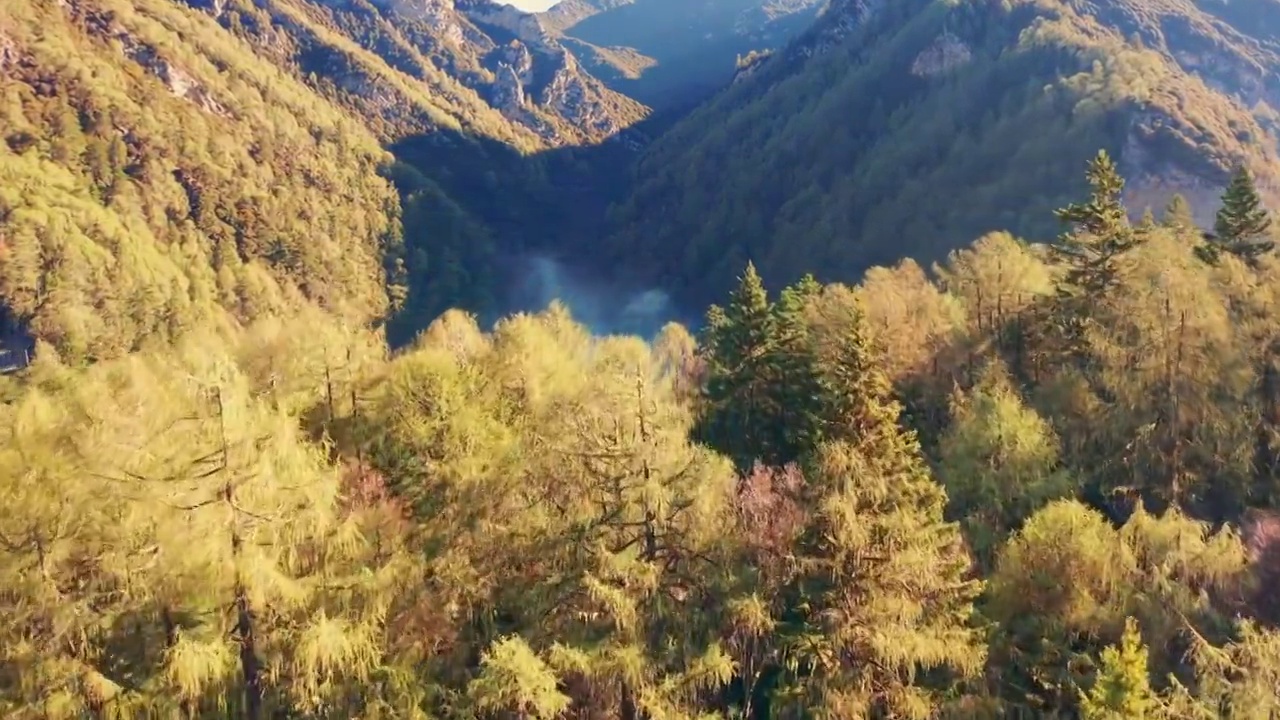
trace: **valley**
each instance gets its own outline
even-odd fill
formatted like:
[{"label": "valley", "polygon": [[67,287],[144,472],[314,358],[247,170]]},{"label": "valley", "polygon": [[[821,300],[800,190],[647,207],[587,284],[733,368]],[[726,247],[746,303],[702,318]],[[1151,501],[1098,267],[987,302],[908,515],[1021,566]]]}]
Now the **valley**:
[{"label": "valley", "polygon": [[1258,0],[565,0],[533,12],[491,0],[5,0],[0,3],[0,717],[18,720],[908,720],[1249,720],[1280,715],[1280,1]]},{"label": "valley", "polygon": [[[72,0],[51,20],[67,30],[68,55],[137,68],[130,81],[170,97],[163,105],[179,123],[247,117],[229,108],[240,85],[220,86],[244,62],[282,74],[291,89],[360,128],[332,131],[391,151],[356,170],[370,186],[395,190],[396,208],[376,199],[357,211],[371,234],[355,241],[367,259],[344,252],[358,273],[387,272],[399,309],[388,316],[393,337],[403,342],[448,307],[463,307],[490,319],[550,298],[528,287],[532,262],[553,263],[563,277],[671,296],[673,317],[694,318],[752,258],[771,281],[789,282],[818,267],[824,280],[853,280],[868,268],[911,257],[928,264],[985,233],[1002,229],[1041,243],[1059,232],[1049,212],[1081,189],[1078,169],[1101,146],[1121,161],[1135,214],[1182,194],[1203,226],[1210,221],[1230,168],[1244,162],[1268,195],[1276,185],[1274,75],[1278,53],[1273,36],[1237,26],[1213,3],[1020,3],[840,0],[828,4],[749,0],[706,7],[645,1],[569,0],[537,16],[484,0],[168,0],[128,5],[95,0]],[[207,255],[221,233],[234,236],[238,263],[259,267],[275,283],[296,260],[255,250],[248,236],[280,233],[265,228],[282,218],[247,191],[214,203],[194,228]],[[56,88],[54,98],[103,148],[121,147],[120,167],[208,162],[165,150],[153,161],[145,129],[94,124],[96,88]],[[104,207],[112,217],[135,216],[161,237],[174,233],[161,186],[181,187],[190,206],[202,190],[182,167],[140,179],[125,172],[134,208]],[[9,94],[36,114],[18,121],[7,136],[15,160],[58,129],[35,86],[38,74],[9,73]],[[18,31],[45,15],[23,16],[16,5],[6,31],[6,65],[59,76]],[[41,280],[13,275],[8,282],[11,324],[46,325],[19,296]],[[300,179],[284,160],[254,155],[243,161],[315,187],[331,181],[322,174]],[[657,65],[603,70],[593,48],[648,58]],[[73,147],[69,169],[90,193],[104,171],[86,167]],[[651,107],[627,95],[634,82],[667,83]],[[244,319],[245,290],[222,289],[217,304]],[[381,308],[377,289],[340,293]],[[215,250],[201,265],[225,276],[223,252]],[[321,222],[345,227],[346,202]],[[34,236],[18,215],[8,221],[17,235]],[[222,55],[190,43],[206,35]],[[133,334],[109,333],[127,347]],[[62,339],[67,329],[35,333]],[[933,201],[958,191],[957,202]]]}]

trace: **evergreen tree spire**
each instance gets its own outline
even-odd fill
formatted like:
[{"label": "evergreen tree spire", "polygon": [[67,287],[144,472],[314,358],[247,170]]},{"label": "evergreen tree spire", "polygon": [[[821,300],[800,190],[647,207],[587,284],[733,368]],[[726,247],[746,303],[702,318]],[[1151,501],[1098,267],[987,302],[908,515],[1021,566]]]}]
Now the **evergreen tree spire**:
[{"label": "evergreen tree spire", "polygon": [[703,412],[693,436],[730,457],[741,470],[748,469],[758,459],[770,464],[774,462],[777,411],[773,406],[774,375],[770,366],[778,340],[777,326],[763,283],[753,264],[749,261],[726,307],[713,306],[709,309],[702,352],[707,364],[706,386],[703,393]]},{"label": "evergreen tree spire", "polygon": [[821,408],[823,391],[817,367],[817,359],[807,312],[823,288],[809,273],[783,291],[774,309],[778,335],[778,341],[774,367],[778,375],[778,404],[781,414],[777,421],[780,435],[778,441],[783,453],[781,460],[788,461],[798,459],[815,448],[821,437]]},{"label": "evergreen tree spire", "polygon": [[1217,214],[1214,229],[1216,237],[1210,241],[1210,247],[1205,254],[1215,260],[1220,250],[1225,250],[1247,261],[1251,261],[1275,248],[1275,243],[1268,239],[1271,222],[1268,212],[1263,206],[1250,172],[1241,165],[1233,176],[1222,197],[1222,206]]},{"label": "evergreen tree spire", "polygon": [[1092,365],[1085,329],[1097,319],[1099,303],[1119,282],[1119,259],[1144,241],[1146,234],[1137,232],[1129,224],[1126,209],[1121,200],[1124,182],[1106,151],[1101,149],[1089,166],[1087,178],[1092,188],[1088,202],[1071,204],[1056,212],[1058,219],[1073,226],[1050,249],[1052,256],[1066,268],[1057,286],[1064,355],[1073,358],[1082,368]]},{"label": "evergreen tree spire", "polygon": [[1184,196],[1180,193],[1175,193],[1165,208],[1160,222],[1164,227],[1178,231],[1186,231],[1195,227],[1194,214],[1190,205]]},{"label": "evergreen tree spire", "polygon": [[821,291],[821,285],[809,275],[784,291],[777,303],[771,303],[755,266],[749,262],[725,309],[714,307],[708,312],[708,324],[701,350],[707,369],[701,418],[694,431],[696,438],[732,458],[740,471],[746,472],[758,461],[777,468],[797,460],[816,446],[822,431],[821,414],[822,393],[806,310]]},{"label": "evergreen tree spire", "polygon": [[1139,228],[1143,230],[1149,230],[1157,226],[1153,211],[1150,206],[1146,206],[1139,223]]},{"label": "evergreen tree spire", "polygon": [[[796,544],[797,577],[789,589],[795,622],[787,627],[788,641],[807,672],[789,677],[794,697],[815,718],[924,716],[923,708],[936,709],[937,691],[919,670],[943,668],[958,677],[972,677],[981,670],[984,654],[979,635],[967,623],[980,585],[967,579],[971,562],[956,524],[944,522],[945,492],[932,477],[914,433],[899,425],[900,408],[886,373],[878,365],[861,316],[841,331],[844,335],[822,367],[829,398],[827,439],[807,460],[804,502],[811,515]],[[898,639],[893,644],[866,640],[872,636]]]},{"label": "evergreen tree spire", "polygon": [[1127,212],[1121,200],[1124,182],[1106,151],[1101,149],[1090,165],[1086,176],[1092,188],[1088,202],[1071,204],[1055,212],[1060,221],[1074,225],[1051,249],[1055,257],[1067,266],[1067,272],[1059,286],[1060,295],[1075,297],[1103,293],[1115,283],[1117,272],[1116,259],[1136,246],[1141,241],[1127,220]]},{"label": "evergreen tree spire", "polygon": [[1125,629],[1119,645],[1106,648],[1103,653],[1101,667],[1094,685],[1089,692],[1081,697],[1081,720],[1142,720],[1155,716],[1158,701],[1150,687],[1148,673],[1148,652],[1142,641],[1136,622],[1131,617],[1126,620]]},{"label": "evergreen tree spire", "polygon": [[[893,396],[893,388],[888,376],[876,365],[876,353],[865,325],[865,318],[860,314],[852,325],[844,330],[844,336],[838,346],[838,355],[825,362],[824,377],[830,402],[827,412],[829,438],[860,442],[873,437],[879,432],[888,429],[897,430],[901,407]],[[914,444],[914,435],[903,435],[903,440]]]}]

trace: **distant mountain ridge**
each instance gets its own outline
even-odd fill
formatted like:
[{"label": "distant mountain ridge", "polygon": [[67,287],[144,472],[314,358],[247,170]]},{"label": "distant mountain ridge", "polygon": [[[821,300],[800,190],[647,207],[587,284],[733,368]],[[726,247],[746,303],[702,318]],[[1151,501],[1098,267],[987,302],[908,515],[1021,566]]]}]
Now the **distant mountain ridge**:
[{"label": "distant mountain ridge", "polygon": [[831,278],[854,279],[867,267],[909,256],[931,261],[991,230],[1009,229],[1035,240],[1052,239],[1059,230],[1050,211],[1081,195],[1085,162],[1102,146],[1119,159],[1135,214],[1149,204],[1158,210],[1177,191],[1188,197],[1202,222],[1209,222],[1231,169],[1240,162],[1250,166],[1272,200],[1278,199],[1277,116],[1280,81],[1274,1],[1254,0],[1257,15],[1223,3],[1185,0],[833,0],[811,27],[783,48],[743,69],[735,83],[661,137],[641,158],[631,199],[614,213],[619,230],[609,245],[663,285],[720,292],[750,258],[778,283],[815,269]]},{"label": "distant mountain ridge", "polygon": [[724,86],[733,76],[737,57],[781,46],[810,24],[825,0],[564,0],[538,16],[541,24],[580,57],[582,62],[612,87],[655,107],[664,107],[702,97]]}]

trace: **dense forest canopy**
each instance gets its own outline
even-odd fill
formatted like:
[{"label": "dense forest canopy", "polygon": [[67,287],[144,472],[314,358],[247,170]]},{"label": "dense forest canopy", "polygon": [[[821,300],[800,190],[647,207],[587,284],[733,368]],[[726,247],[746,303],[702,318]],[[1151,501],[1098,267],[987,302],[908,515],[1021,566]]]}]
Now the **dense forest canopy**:
[{"label": "dense forest canopy", "polygon": [[[1280,267],[1273,217],[1275,89],[1238,69],[1276,67],[1275,17],[1181,0],[834,1],[794,43],[743,59],[734,83],[681,121],[651,119],[596,145],[609,122],[635,122],[644,111],[585,78],[535,19],[477,0],[415,4],[424,15],[397,25],[395,3],[220,0],[19,0],[0,3],[0,717],[18,720],[133,719],[727,720],[1060,718],[1250,720],[1280,715]],[[572,280],[565,258],[642,284],[593,294],[622,317],[706,308],[697,324],[668,323],[650,338],[604,333],[559,301],[537,312],[503,313],[528,277]],[[1214,191],[1153,204],[1159,178],[1212,180]],[[502,77],[508,102],[541,81],[556,91],[529,107],[484,97]],[[778,13],[812,7],[809,0],[733,4]],[[563,148],[570,116],[599,121]],[[519,48],[562,62],[548,74]]]},{"label": "dense forest canopy", "polygon": [[[750,264],[696,337],[674,323],[653,339],[593,335],[560,306],[507,318],[486,333],[463,311],[443,313],[404,350],[388,355],[380,333],[314,305],[230,328],[185,328],[172,342],[85,366],[65,363],[45,344],[27,370],[0,379],[0,711],[8,718],[486,718],[1257,718],[1280,712],[1277,539],[1280,535],[1280,429],[1276,309],[1280,262],[1260,237],[1204,235],[1174,211],[1131,225],[1114,165],[1103,152],[1089,165],[1090,194],[1060,210],[1067,233],[1047,248],[999,232],[982,237],[928,272],[912,261],[873,270],[855,287],[803,280],[771,295]],[[1244,172],[1221,217],[1224,229],[1260,218],[1251,176]]]},{"label": "dense forest canopy", "polygon": [[370,322],[387,314],[388,294],[383,263],[399,251],[399,203],[391,184],[377,173],[391,158],[365,128],[217,29],[210,20],[167,2],[100,1],[66,10],[52,3],[6,2],[0,14],[0,44],[11,48],[0,63],[4,118],[0,128],[0,302],[35,336],[74,357],[105,359],[208,322],[241,322],[314,302],[354,322]]},{"label": "dense forest canopy", "polygon": [[[431,35],[427,19],[393,25],[387,8],[335,7],[298,0],[176,3],[172,0],[15,0],[0,7],[0,279],[0,354],[33,338],[51,343],[69,360],[114,357],[208,321],[236,325],[267,314],[287,314],[312,301],[359,324],[391,322],[393,339],[408,338],[452,305],[493,316],[509,302],[501,290],[520,265],[501,263],[536,246],[580,231],[562,209],[607,203],[595,198],[633,154],[621,140],[549,153],[549,141],[489,104],[480,93],[494,77],[481,61],[500,50],[486,34],[459,45]],[[579,109],[598,122],[628,124],[644,115],[639,106],[562,67],[541,81],[581,100]],[[582,143],[603,138],[601,128],[579,132],[537,108],[529,108],[534,125]],[[475,32],[474,25],[451,6],[445,20]],[[608,172],[588,174],[583,155]]]}]

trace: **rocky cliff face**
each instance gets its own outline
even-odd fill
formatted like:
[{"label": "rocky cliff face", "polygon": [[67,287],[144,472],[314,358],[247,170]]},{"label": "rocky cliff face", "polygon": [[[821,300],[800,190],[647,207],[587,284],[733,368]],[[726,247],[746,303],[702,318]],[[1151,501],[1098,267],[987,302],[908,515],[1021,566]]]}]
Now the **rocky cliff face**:
[{"label": "rocky cliff face", "polygon": [[787,56],[792,59],[807,58],[822,54],[842,43],[854,30],[870,20],[872,16],[885,6],[887,0],[831,0],[824,8],[815,23],[802,35],[788,47]]},{"label": "rocky cliff face", "polygon": [[457,8],[473,21],[505,30],[515,36],[518,41],[538,51],[554,53],[561,49],[543,28],[534,14],[522,11],[510,5],[501,4],[488,0],[458,0]]},{"label": "rocky cliff face", "polygon": [[[489,59],[501,68],[511,68],[504,75],[508,97],[512,97],[511,79],[519,82],[520,98],[534,98],[534,107],[595,138],[613,137],[635,120],[636,112],[642,112],[634,102],[610,90],[584,70],[570,53],[542,27],[535,15],[487,0],[460,0],[457,9],[480,28],[492,28],[509,33],[514,39],[490,52]],[[553,142],[566,140],[560,129],[527,115],[528,108],[522,103],[519,111],[502,106],[504,114],[537,128],[542,136]]]},{"label": "rocky cliff face", "polygon": [[972,52],[968,44],[949,31],[943,31],[932,44],[917,55],[910,68],[911,74],[917,77],[929,78],[941,76],[967,64],[972,58]]},{"label": "rocky cliff face", "polygon": [[[226,116],[228,111],[198,79],[155,46],[141,39],[125,27],[114,14],[75,0],[69,0],[62,5],[69,18],[93,37],[113,42],[121,51],[125,59],[139,65],[162,83],[174,97],[189,101],[204,111],[213,115]],[[7,58],[17,59],[16,44],[6,44],[4,36],[0,34],[0,67],[4,67]]]}]

